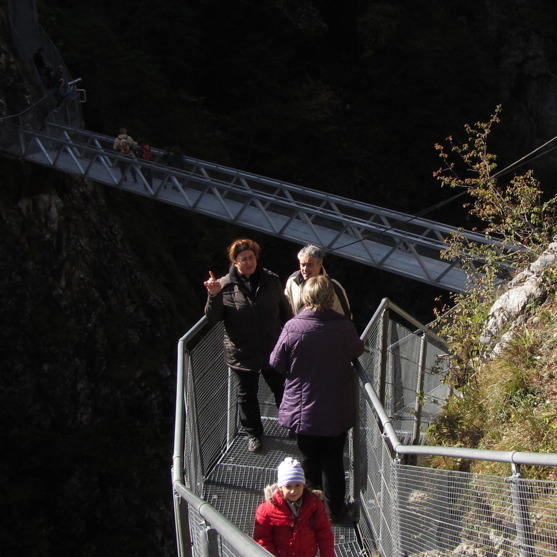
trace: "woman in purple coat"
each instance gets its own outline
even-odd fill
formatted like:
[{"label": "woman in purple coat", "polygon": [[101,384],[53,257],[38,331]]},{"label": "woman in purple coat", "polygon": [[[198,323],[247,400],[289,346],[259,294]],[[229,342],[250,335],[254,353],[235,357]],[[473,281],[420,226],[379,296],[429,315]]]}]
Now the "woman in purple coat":
[{"label": "woman in purple coat", "polygon": [[304,286],[301,297],[306,309],[286,323],[270,358],[270,365],[278,371],[286,374],[285,389],[279,413],[279,423],[297,433],[298,447],[302,455],[302,463],[308,486],[314,489],[324,489],[333,522],[341,521],[345,513],[345,483],[343,459],[343,451],[349,429],[355,425],[355,404],[351,362],[364,352],[364,343],[358,336],[354,325],[349,319],[332,310],[336,292],[327,277],[321,275],[309,279]]}]

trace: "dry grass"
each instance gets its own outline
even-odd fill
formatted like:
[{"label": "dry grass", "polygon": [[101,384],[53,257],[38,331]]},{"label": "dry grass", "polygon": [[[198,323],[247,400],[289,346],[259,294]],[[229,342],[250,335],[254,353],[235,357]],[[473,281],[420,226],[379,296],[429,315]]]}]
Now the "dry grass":
[{"label": "dry grass", "polygon": [[[462,388],[462,397],[451,400],[446,406],[441,418],[431,429],[432,444],[437,444],[506,451],[547,452],[557,453],[557,302],[552,294],[542,306],[531,308],[529,318],[498,358],[492,361],[478,365],[473,380]],[[479,461],[471,462],[450,462],[445,459],[431,459],[430,464],[434,466],[471,471],[484,474],[509,475],[509,465]],[[557,471],[547,468],[523,467],[521,471],[526,477],[557,479]]]}]

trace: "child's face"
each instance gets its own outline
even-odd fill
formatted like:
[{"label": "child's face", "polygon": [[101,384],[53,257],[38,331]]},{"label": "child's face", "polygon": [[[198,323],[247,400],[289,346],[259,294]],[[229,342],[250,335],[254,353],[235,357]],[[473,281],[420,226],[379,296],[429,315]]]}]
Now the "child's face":
[{"label": "child's face", "polygon": [[290,483],[281,487],[281,492],[284,499],[291,502],[295,502],[302,496],[304,488],[304,483]]}]

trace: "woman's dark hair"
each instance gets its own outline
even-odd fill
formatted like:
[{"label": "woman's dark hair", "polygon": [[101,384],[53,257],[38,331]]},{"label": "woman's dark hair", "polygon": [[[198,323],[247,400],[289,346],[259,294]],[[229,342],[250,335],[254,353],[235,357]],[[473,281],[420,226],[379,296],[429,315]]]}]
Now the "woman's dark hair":
[{"label": "woman's dark hair", "polygon": [[259,259],[260,247],[258,243],[249,239],[245,238],[241,238],[236,240],[229,246],[227,250],[229,261],[232,263],[236,262],[236,259],[239,253],[246,250],[252,250],[257,260]]}]

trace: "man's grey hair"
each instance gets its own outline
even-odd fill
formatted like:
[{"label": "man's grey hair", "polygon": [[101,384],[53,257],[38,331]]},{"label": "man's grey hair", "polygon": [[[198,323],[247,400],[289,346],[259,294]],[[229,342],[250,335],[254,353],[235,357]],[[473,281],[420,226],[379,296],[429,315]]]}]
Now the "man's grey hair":
[{"label": "man's grey hair", "polygon": [[312,257],[317,260],[320,264],[323,260],[324,255],[322,249],[317,246],[312,244],[308,244],[299,251],[297,256],[299,260],[304,256],[308,256]]}]

